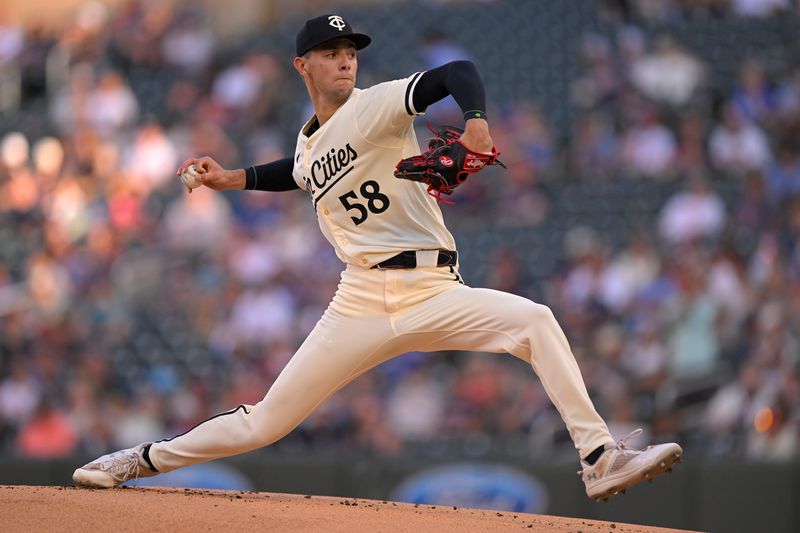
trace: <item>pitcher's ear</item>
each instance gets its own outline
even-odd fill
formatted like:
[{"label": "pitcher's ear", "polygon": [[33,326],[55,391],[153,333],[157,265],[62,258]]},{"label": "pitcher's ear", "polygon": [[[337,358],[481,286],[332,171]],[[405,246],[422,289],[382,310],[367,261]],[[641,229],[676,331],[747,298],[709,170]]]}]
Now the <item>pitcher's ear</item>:
[{"label": "pitcher's ear", "polygon": [[301,76],[307,73],[305,66],[306,61],[304,57],[295,57],[293,64],[294,67],[298,72]]}]

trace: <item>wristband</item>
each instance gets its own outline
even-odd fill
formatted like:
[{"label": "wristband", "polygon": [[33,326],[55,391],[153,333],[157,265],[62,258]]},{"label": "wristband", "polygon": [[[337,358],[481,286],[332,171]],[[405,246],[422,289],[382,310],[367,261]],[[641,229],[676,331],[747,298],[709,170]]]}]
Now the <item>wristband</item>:
[{"label": "wristband", "polygon": [[246,183],[244,189],[247,190],[254,190],[256,186],[257,182],[257,176],[254,165],[246,169],[245,168],[246,178]]},{"label": "wristband", "polygon": [[478,119],[489,120],[485,112],[478,110],[470,110],[465,112],[464,113],[464,120],[474,119]]}]

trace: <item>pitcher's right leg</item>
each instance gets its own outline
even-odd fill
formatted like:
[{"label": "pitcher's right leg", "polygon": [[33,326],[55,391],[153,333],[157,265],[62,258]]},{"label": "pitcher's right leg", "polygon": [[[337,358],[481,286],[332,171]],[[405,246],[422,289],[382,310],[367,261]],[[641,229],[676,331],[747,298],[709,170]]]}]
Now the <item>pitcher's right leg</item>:
[{"label": "pitcher's right leg", "polygon": [[167,472],[187,465],[242,453],[274,443],[295,428],[318,406],[344,385],[371,367],[369,362],[374,359],[383,359],[385,350],[390,347],[393,334],[389,321],[384,317],[358,318],[340,317],[332,318],[327,312],[278,377],[262,401],[251,407],[241,406],[204,422],[183,435],[153,444],[149,451],[149,457],[154,467],[160,472]]},{"label": "pitcher's right leg", "polygon": [[268,445],[280,439],[302,422],[312,411],[340,388],[374,366],[397,353],[397,342],[388,318],[384,315],[365,317],[343,317],[329,309],[278,377],[262,401],[253,406],[242,405],[204,421],[187,432],[174,438],[139,446],[104,456],[76,470],[72,477],[78,485],[109,489],[130,479],[167,472],[193,464],[239,454]]}]

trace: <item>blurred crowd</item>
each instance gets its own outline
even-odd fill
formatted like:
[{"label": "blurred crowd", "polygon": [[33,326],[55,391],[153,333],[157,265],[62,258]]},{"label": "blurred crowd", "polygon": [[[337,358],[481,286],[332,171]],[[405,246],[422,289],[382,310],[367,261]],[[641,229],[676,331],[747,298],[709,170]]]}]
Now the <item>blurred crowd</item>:
[{"label": "blurred crowd", "polygon": [[[173,173],[183,158],[207,153],[229,168],[264,162],[290,154],[297,131],[310,109],[288,59],[258,47],[228,47],[216,37],[203,10],[133,0],[115,11],[90,2],[57,28],[14,25],[0,16],[0,251],[0,451],[35,458],[92,455],[179,433],[217,412],[260,399],[322,313],[337,286],[341,265],[321,236],[311,207],[303,193],[215,192],[201,187],[188,195]],[[667,30],[672,19],[798,17],[798,6],[789,0],[677,1],[601,2],[597,16],[607,31],[587,31],[577,39],[578,71],[567,95],[572,121],[563,132],[533,100],[489,101],[493,137],[510,169],[459,189],[454,206],[443,206],[451,228],[497,225],[524,231],[561,215],[556,207],[561,185],[606,184],[624,189],[633,183],[662,192],[654,212],[634,221],[624,235],[609,236],[590,224],[566,227],[553,274],[539,279],[527,272],[525,254],[545,253],[492,241],[482,279],[466,281],[536,298],[551,307],[567,333],[593,399],[617,438],[643,426],[641,441],[676,438],[694,455],[772,460],[798,459],[800,424],[800,55],[777,67],[765,48],[737,63],[734,83],[719,85],[714,65]],[[387,363],[343,389],[273,449],[335,451],[358,449],[388,455],[410,450],[428,454],[457,447],[469,453],[574,454],[564,426],[529,367],[509,356],[457,353],[411,353]],[[420,70],[474,53],[443,33],[430,33],[414,50]],[[436,104],[427,117],[434,123],[458,121],[457,107]]]}]

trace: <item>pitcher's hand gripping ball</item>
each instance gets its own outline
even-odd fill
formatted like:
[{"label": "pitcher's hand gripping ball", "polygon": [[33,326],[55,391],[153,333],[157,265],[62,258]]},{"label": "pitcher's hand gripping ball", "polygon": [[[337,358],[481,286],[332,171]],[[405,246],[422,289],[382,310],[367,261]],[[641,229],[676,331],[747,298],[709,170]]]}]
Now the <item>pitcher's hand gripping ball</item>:
[{"label": "pitcher's hand gripping ball", "polygon": [[497,164],[505,168],[504,164],[498,160],[499,152],[493,148],[491,154],[485,154],[472,151],[459,140],[463,130],[452,126],[443,126],[433,131],[435,136],[428,141],[428,150],[424,153],[401,160],[397,165],[394,174],[398,178],[421,182],[428,186],[428,193],[442,201],[441,195],[449,195],[471,175],[480,171],[487,166]]},{"label": "pitcher's hand gripping ball", "polygon": [[201,186],[203,184],[199,179],[196,167],[194,164],[188,167],[180,176],[183,183],[191,190]]}]

